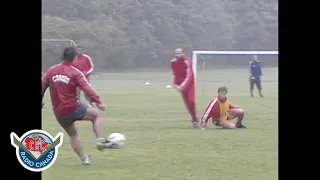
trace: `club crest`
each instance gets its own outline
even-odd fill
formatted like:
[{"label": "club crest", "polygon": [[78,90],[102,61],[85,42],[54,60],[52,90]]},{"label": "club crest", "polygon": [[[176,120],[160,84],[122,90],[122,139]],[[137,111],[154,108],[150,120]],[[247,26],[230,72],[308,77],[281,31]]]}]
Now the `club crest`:
[{"label": "club crest", "polygon": [[50,134],[45,131],[41,130],[31,130],[22,135],[20,138],[13,132],[10,135],[11,143],[16,149],[16,155],[18,160],[23,167],[31,171],[36,172],[40,172],[45,170],[49,168],[55,161],[58,155],[58,147],[62,145],[63,139],[63,133],[61,132],[58,133],[54,139]]}]

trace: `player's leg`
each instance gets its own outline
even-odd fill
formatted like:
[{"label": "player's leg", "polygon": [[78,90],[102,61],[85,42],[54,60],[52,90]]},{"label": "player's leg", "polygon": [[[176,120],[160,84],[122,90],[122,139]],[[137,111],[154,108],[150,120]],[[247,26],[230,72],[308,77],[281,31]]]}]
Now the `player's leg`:
[{"label": "player's leg", "polygon": [[185,105],[187,109],[189,114],[190,114],[190,110],[188,102],[189,102],[188,97],[189,99],[188,95],[189,94],[185,92],[181,92],[181,96]]},{"label": "player's leg", "polygon": [[88,165],[91,164],[90,157],[85,154],[84,149],[80,141],[80,139],[78,135],[77,130],[74,124],[72,123],[71,125],[67,127],[63,127],[69,136],[70,138],[70,142],[71,146],[78,156],[84,165]]},{"label": "player's leg", "polygon": [[64,117],[58,118],[57,119],[59,123],[64,129],[67,133],[70,139],[70,143],[73,149],[84,164],[86,165],[90,164],[90,160],[88,156],[84,153],[84,150],[79,138],[76,127],[75,128],[74,121],[75,121],[82,118],[86,112],[86,106],[81,104],[77,110],[73,113],[68,116]]},{"label": "player's leg", "polygon": [[[86,108],[86,112],[84,115],[80,120],[88,120],[92,122],[93,130],[94,133],[96,137],[96,144],[99,151],[100,149],[100,151],[106,148],[108,148],[112,146],[112,143],[108,142],[103,136],[103,131],[102,118],[97,109],[93,107],[88,107]],[[84,104],[83,106],[85,106]]]},{"label": "player's leg", "polygon": [[[245,128],[247,127],[242,124],[242,121],[244,117],[244,110],[240,108],[233,108],[235,109],[230,109],[228,112],[228,116],[227,120],[222,121],[216,120],[212,120],[213,124],[220,126],[225,129],[241,128]],[[236,124],[233,123],[228,120],[236,119],[234,118],[238,118]]]},{"label": "player's leg", "polygon": [[99,139],[103,137],[103,130],[101,117],[96,109],[92,107],[87,107],[87,109],[86,113],[82,119],[83,120],[88,120],[92,122],[93,128],[94,133],[97,139]]},{"label": "player's leg", "polygon": [[250,88],[249,86],[250,92],[251,97],[254,97],[253,93],[254,85],[254,80],[255,82],[254,77],[250,77],[249,82],[249,84]]},{"label": "player's leg", "polygon": [[220,126],[225,129],[232,129],[236,128],[236,125],[233,123],[229,121],[225,120],[226,121],[219,121],[218,124],[215,125]]},{"label": "player's leg", "polygon": [[97,140],[97,146],[99,150],[101,150],[107,148],[112,145],[107,142],[106,141],[102,136],[102,127],[101,118],[97,109],[93,108],[81,103],[78,109],[73,113],[66,117],[61,118],[57,118],[57,119],[59,123],[65,130],[68,134],[70,138],[71,145],[74,150],[78,155],[82,161],[84,165],[90,164],[90,160],[88,156],[87,156],[83,153],[83,149],[78,136],[76,129],[74,125],[74,121],[89,120],[93,123],[93,127]]},{"label": "player's leg", "polygon": [[259,93],[260,98],[261,97],[263,97],[262,92],[261,81],[259,77],[255,79],[255,83]]},{"label": "player's leg", "polygon": [[201,127],[205,128],[209,119],[212,118],[212,121],[215,125],[215,123],[211,115],[213,106],[214,106],[215,102],[215,100],[212,100],[207,106],[201,118]]},{"label": "player's leg", "polygon": [[240,108],[233,108],[235,109],[230,109],[228,112],[228,120],[230,120],[236,118],[237,118],[237,121],[235,125],[238,128],[246,128],[242,123],[242,122],[244,118],[244,110]]},{"label": "player's leg", "polygon": [[191,85],[189,89],[188,87],[188,99],[187,97],[188,104],[188,108],[192,119],[193,125],[193,127],[198,128],[200,127],[198,120],[196,111],[195,94],[195,88],[193,84],[192,87]]},{"label": "player's leg", "polygon": [[198,127],[198,120],[196,116],[195,98],[195,92],[193,87],[189,87],[191,88],[187,88],[185,91],[181,92],[181,95],[185,105],[191,117],[191,121],[192,121],[194,127]]}]

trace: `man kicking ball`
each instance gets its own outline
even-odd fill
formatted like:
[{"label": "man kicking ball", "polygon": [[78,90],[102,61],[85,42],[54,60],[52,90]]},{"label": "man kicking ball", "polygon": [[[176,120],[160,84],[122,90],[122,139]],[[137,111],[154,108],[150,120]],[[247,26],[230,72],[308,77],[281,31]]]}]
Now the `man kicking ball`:
[{"label": "man kicking ball", "polygon": [[[212,121],[214,125],[220,126],[225,129],[242,128],[246,128],[242,123],[242,121],[244,117],[244,110],[239,107],[234,106],[228,101],[228,97],[227,96],[228,90],[225,86],[218,88],[218,94],[208,105],[201,119],[201,128],[205,128],[207,123],[210,118],[212,118]],[[229,121],[230,120],[235,119],[233,118],[238,118],[237,122],[235,124]]]},{"label": "man kicking ball", "polygon": [[54,114],[58,122],[68,134],[70,139],[70,143],[72,147],[81,160],[84,165],[88,165],[92,163],[89,157],[85,152],[80,140],[79,134],[75,125],[75,121],[91,121],[92,123],[94,133],[96,137],[96,143],[98,150],[101,150],[112,147],[112,143],[103,138],[102,123],[102,118],[97,109],[86,105],[87,104],[80,103],[77,98],[77,89],[78,87],[88,96],[98,109],[105,110],[105,106],[102,102],[98,94],[94,91],[82,72],[73,66],[73,62],[76,57],[76,49],[73,47],[69,47],[64,49],[62,62],[49,68],[42,78],[42,99],[48,87],[50,90],[51,100]]}]

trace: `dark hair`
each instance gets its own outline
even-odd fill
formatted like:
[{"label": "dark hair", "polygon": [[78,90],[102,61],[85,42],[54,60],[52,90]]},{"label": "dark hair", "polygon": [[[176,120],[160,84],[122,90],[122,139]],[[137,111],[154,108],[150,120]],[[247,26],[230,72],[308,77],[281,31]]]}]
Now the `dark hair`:
[{"label": "dark hair", "polygon": [[64,49],[63,54],[63,60],[66,61],[73,61],[77,53],[76,52],[76,48],[72,47],[68,47]]},{"label": "dark hair", "polygon": [[228,91],[227,87],[223,86],[222,86],[218,88],[218,93],[223,92],[229,93],[228,92]]}]

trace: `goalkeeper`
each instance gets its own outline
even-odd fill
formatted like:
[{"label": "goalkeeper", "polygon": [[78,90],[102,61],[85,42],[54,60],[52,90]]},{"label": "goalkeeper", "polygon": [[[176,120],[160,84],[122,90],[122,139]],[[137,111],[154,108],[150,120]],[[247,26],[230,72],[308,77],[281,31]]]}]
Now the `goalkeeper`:
[{"label": "goalkeeper", "polygon": [[253,92],[254,86],[255,84],[258,90],[260,98],[261,97],[263,97],[262,93],[261,82],[261,78],[262,74],[260,62],[257,55],[254,55],[253,58],[253,60],[249,62],[249,75],[250,91],[251,97],[254,97]]}]

